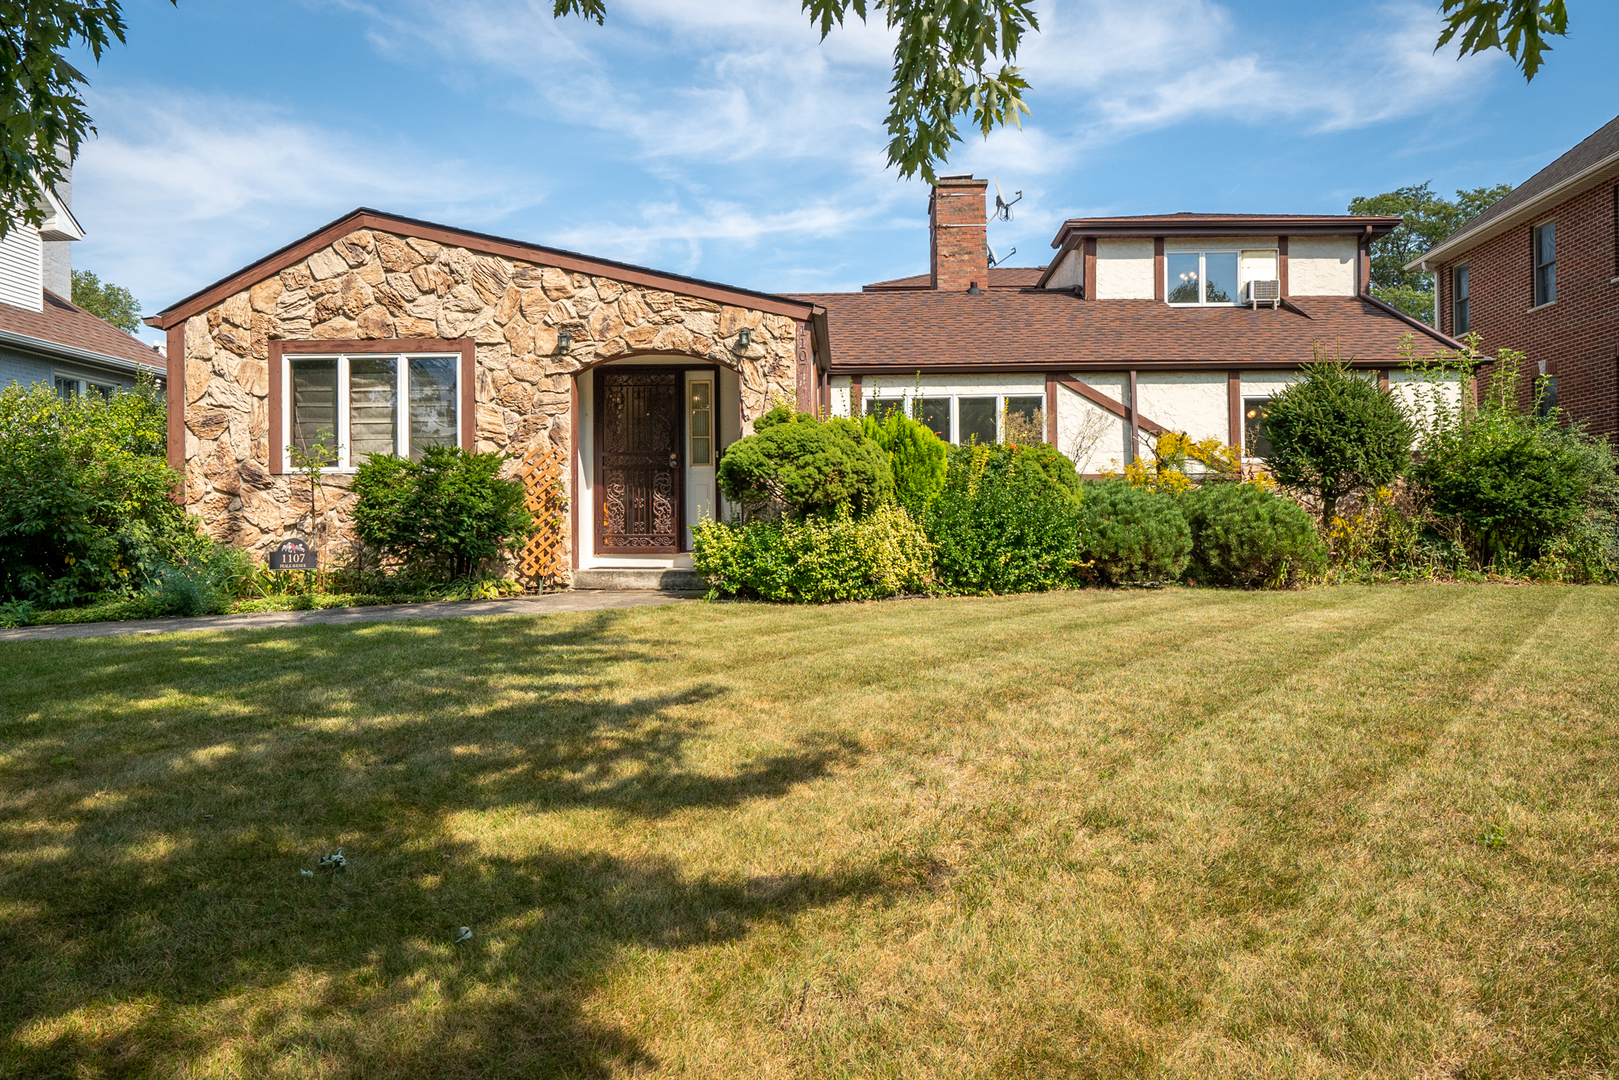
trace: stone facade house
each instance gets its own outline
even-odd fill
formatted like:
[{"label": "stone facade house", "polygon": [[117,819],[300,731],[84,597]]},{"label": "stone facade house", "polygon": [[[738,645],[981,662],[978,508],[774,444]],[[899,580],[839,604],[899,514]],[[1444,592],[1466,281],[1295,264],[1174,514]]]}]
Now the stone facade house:
[{"label": "stone facade house", "polygon": [[[349,479],[365,454],[385,452],[417,457],[425,447],[444,443],[510,455],[508,471],[545,458],[559,462],[569,510],[561,538],[566,571],[689,567],[689,524],[727,511],[713,479],[717,455],[777,401],[812,406],[815,386],[824,382],[825,321],[805,302],[360,209],[171,306],[147,321],[168,334],[169,463],[184,474],[184,502],[215,538],[263,554],[293,535],[313,540],[327,562],[351,547]],[[296,469],[298,454],[322,441],[336,449],[313,494]]]},{"label": "stone facade house", "polygon": [[[1619,440],[1619,118],[1615,118],[1444,240],[1411,266],[1436,273],[1437,323],[1453,336],[1476,332],[1486,355],[1505,347],[1525,353],[1544,383],[1543,407],[1557,406],[1570,421],[1585,424],[1589,430]],[[1533,390],[1527,379],[1522,388],[1526,408]]]}]

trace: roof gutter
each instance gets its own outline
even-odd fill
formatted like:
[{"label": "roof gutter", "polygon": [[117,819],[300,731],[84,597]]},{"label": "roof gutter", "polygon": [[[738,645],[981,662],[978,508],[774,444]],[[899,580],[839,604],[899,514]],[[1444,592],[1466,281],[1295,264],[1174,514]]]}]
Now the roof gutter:
[{"label": "roof gutter", "polygon": [[1619,171],[1619,153],[1614,153],[1498,217],[1470,229],[1464,228],[1451,236],[1417,259],[1402,268],[1407,271],[1416,270],[1433,272],[1430,263],[1442,261],[1446,256],[1457,254],[1520,223],[1550,203],[1562,201],[1575,189],[1601,179],[1603,173],[1609,170]]},{"label": "roof gutter", "polygon": [[151,374],[160,378],[166,378],[166,367],[162,365],[141,363],[0,329],[0,343],[65,359],[107,367],[122,371]]}]

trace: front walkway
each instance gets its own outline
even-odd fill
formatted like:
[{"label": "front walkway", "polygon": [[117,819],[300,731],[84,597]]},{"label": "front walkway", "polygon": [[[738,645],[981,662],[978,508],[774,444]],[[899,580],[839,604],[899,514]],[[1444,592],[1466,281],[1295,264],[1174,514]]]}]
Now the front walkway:
[{"label": "front walkway", "polygon": [[690,597],[650,591],[569,591],[496,600],[460,602],[452,601],[213,616],[39,626],[0,630],[0,642],[200,631],[274,628],[278,627],[501,615],[536,615],[576,611],[590,611],[674,603]]}]

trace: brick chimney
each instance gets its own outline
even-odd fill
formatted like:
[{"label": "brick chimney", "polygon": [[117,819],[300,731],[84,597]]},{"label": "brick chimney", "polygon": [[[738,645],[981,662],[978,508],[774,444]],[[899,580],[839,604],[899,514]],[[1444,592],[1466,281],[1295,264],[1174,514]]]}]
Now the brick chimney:
[{"label": "brick chimney", "polygon": [[986,224],[986,180],[976,179],[969,175],[939,176],[930,199],[931,288],[943,291],[965,292],[975,282],[981,290],[989,287]]}]

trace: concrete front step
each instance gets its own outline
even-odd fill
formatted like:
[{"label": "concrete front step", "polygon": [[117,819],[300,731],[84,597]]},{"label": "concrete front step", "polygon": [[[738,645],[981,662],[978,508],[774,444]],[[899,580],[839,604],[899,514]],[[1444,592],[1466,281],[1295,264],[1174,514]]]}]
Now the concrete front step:
[{"label": "concrete front step", "polygon": [[707,593],[709,586],[694,570],[674,568],[590,568],[574,570],[572,588],[576,590],[654,591],[670,593]]}]

